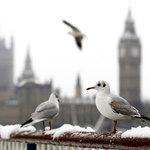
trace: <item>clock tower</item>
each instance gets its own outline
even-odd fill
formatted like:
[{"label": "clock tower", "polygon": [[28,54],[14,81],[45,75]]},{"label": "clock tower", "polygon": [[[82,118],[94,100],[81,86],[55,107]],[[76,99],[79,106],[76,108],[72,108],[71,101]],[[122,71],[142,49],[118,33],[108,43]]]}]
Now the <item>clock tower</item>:
[{"label": "clock tower", "polygon": [[139,105],[140,103],[140,73],[141,55],[141,46],[139,37],[136,34],[136,32],[134,26],[134,22],[131,15],[131,11],[129,10],[126,22],[125,23],[125,28],[124,33],[120,40],[119,45],[119,56],[120,82],[120,95],[124,98],[128,100],[129,102],[135,106]]}]

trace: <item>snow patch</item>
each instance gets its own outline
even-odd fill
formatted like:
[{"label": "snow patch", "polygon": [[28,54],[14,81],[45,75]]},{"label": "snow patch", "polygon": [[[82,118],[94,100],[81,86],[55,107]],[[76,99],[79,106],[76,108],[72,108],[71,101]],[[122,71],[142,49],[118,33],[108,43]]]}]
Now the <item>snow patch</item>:
[{"label": "snow patch", "polygon": [[136,138],[134,137],[141,138],[150,138],[150,127],[146,127],[148,126],[141,128],[143,127],[139,126],[136,128],[132,127],[131,129],[124,132],[121,136],[123,138],[129,138],[127,137],[132,138]]},{"label": "snow patch", "polygon": [[19,128],[22,126],[19,124],[15,124],[17,125],[12,125],[0,126],[0,134],[2,139],[9,139],[11,134],[16,133],[23,132],[24,131],[28,131],[32,132],[36,131],[35,127],[31,126]]},{"label": "snow patch", "polygon": [[78,132],[95,132],[91,127],[83,128],[79,126],[73,126],[69,124],[65,124],[63,125],[59,128],[48,131],[45,131],[45,135],[53,134],[53,139],[57,138],[67,132],[73,132],[71,133]]}]

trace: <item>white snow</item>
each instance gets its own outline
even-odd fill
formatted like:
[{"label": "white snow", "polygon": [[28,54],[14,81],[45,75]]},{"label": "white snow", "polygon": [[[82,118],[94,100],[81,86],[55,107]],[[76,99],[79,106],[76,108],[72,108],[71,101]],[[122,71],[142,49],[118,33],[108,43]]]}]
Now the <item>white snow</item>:
[{"label": "white snow", "polygon": [[25,127],[20,128],[21,125],[19,124],[14,124],[16,125],[11,125],[1,126],[0,124],[0,134],[2,139],[9,139],[11,134],[16,133],[23,132],[24,131],[28,131],[32,132],[36,131],[35,127],[31,126]]},{"label": "white snow", "polygon": [[1,134],[1,130],[3,126],[1,124],[0,126],[0,132]]},{"label": "white snow", "polygon": [[73,132],[71,133],[78,132],[95,132],[91,127],[83,128],[79,126],[74,126],[69,124],[65,124],[63,125],[59,128],[48,131],[45,131],[45,135],[53,134],[53,139],[57,138],[67,132]]},{"label": "white snow", "polygon": [[123,138],[128,138],[126,137],[132,138],[136,138],[134,137],[141,138],[150,138],[150,127],[146,127],[148,126],[144,127],[139,126],[136,128],[132,127],[131,129],[124,132],[121,136]]}]

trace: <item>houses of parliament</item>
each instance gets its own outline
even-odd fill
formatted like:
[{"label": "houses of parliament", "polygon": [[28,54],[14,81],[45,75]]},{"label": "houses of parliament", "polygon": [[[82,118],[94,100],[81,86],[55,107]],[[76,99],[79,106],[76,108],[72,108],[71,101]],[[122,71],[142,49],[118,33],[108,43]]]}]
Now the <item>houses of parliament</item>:
[{"label": "houses of parliament", "polygon": [[[6,48],[3,37],[0,37],[0,124],[4,125],[9,124],[20,124],[29,118],[31,114],[35,109],[37,105],[44,101],[48,99],[51,92],[55,92],[59,94],[59,90],[53,88],[53,81],[44,84],[40,84],[37,79],[33,71],[29,47],[27,50],[27,53],[25,61],[24,69],[18,80],[18,84],[14,85],[13,81],[14,65],[13,67],[14,55],[14,43],[13,38],[11,38],[10,49]],[[122,97],[126,99],[132,104],[139,109],[139,106],[141,109],[140,90],[140,82],[141,76],[140,72],[141,60],[141,46],[140,39],[137,35],[135,30],[134,23],[131,13],[129,9],[125,23],[125,28],[121,37],[118,44],[118,52],[119,72],[120,94]],[[96,108],[94,99],[82,98],[82,87],[79,74],[77,77],[75,91],[75,96],[72,98],[60,98],[60,112],[58,116],[54,119],[52,123],[52,127],[59,127],[63,124],[69,123],[70,124],[84,126],[91,125],[93,128],[100,116],[100,114]],[[103,129],[108,128],[111,125],[107,122],[111,121],[106,119],[107,120],[102,123]],[[42,124],[38,123],[36,126],[40,128]],[[127,127],[126,125],[122,127]]]}]

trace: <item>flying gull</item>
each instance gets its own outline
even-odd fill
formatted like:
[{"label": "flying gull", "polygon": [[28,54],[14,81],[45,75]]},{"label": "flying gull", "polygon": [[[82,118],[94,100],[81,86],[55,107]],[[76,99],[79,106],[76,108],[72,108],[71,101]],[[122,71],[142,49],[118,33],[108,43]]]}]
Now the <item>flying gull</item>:
[{"label": "flying gull", "polygon": [[87,37],[82,33],[81,33],[79,29],[67,22],[68,21],[63,20],[64,23],[71,27],[73,31],[68,33],[73,36],[74,36],[76,43],[80,50],[82,49],[82,42],[81,42],[84,37]]},{"label": "flying gull", "polygon": [[34,124],[42,121],[43,123],[43,132],[45,129],[45,122],[43,121],[49,121],[49,125],[51,130],[51,120],[57,116],[59,112],[59,101],[58,96],[54,93],[52,93],[49,98],[50,99],[38,105],[37,108],[36,108],[34,113],[32,113],[31,117],[26,122],[21,125],[21,127],[26,126],[32,125]]},{"label": "flying gull", "polygon": [[87,88],[87,90],[94,89],[98,90],[97,91],[96,100],[95,99],[96,106],[100,113],[104,116],[112,120],[114,120],[114,128],[113,132],[108,133],[107,135],[115,134],[117,130],[116,129],[117,120],[136,120],[141,122],[150,121],[150,118],[144,116],[140,114],[138,110],[134,107],[130,105],[128,101],[121,97],[117,95],[115,95],[110,92],[110,88],[109,84],[105,81],[103,80],[99,80],[95,85],[95,86]]}]

